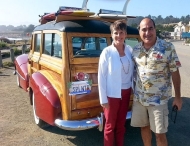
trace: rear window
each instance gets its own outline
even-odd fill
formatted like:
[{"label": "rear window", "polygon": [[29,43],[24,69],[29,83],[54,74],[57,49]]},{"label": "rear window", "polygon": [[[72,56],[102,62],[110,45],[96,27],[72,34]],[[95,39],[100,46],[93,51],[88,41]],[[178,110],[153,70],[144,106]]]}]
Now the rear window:
[{"label": "rear window", "polygon": [[72,37],[73,56],[76,58],[93,57],[99,57],[103,49],[108,46],[106,38],[100,37]]},{"label": "rear window", "polygon": [[126,38],[125,40],[125,44],[126,44],[132,47],[132,48],[136,45],[138,44],[138,39],[136,38]]}]

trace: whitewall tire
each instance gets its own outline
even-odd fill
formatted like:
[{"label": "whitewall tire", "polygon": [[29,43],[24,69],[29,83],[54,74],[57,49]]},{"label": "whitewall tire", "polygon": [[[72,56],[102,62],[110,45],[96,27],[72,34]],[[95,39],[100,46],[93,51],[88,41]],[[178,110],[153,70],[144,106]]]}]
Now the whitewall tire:
[{"label": "whitewall tire", "polygon": [[16,74],[17,78],[17,86],[20,87],[21,87],[20,84],[20,78],[18,74]]},{"label": "whitewall tire", "polygon": [[48,124],[42,120],[36,115],[36,110],[35,99],[34,92],[32,97],[33,99],[33,108],[34,120],[36,124],[37,125],[41,128],[44,128],[48,126]]}]

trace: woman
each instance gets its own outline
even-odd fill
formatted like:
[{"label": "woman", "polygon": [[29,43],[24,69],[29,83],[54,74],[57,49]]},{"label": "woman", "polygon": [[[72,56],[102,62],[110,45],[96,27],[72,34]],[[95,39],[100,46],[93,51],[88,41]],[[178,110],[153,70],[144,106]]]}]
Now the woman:
[{"label": "woman", "polygon": [[124,142],[125,125],[126,117],[130,99],[132,79],[133,65],[131,54],[132,52],[132,48],[124,43],[125,39],[127,35],[126,31],[127,27],[125,20],[118,20],[110,25],[111,34],[113,41],[112,45],[108,46],[102,51],[99,62],[98,79],[99,93],[100,103],[103,108],[106,121],[104,131],[104,146],[114,146],[114,142],[116,146],[123,146]]}]

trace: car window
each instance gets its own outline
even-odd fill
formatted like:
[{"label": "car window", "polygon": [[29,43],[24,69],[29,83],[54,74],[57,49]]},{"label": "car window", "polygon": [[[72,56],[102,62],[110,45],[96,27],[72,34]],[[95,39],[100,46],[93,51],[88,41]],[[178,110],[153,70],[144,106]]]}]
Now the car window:
[{"label": "car window", "polygon": [[53,34],[53,56],[55,57],[62,58],[62,50],[61,39],[59,35],[57,34]]},{"label": "car window", "polygon": [[102,51],[106,46],[107,48],[107,42],[106,38],[92,37],[73,37],[72,40],[73,52],[73,56],[78,58],[83,57],[99,57]]},{"label": "car window", "polygon": [[44,54],[60,58],[62,58],[62,49],[61,40],[59,35],[54,33],[45,33],[44,36],[44,45],[43,54]]},{"label": "car window", "polygon": [[41,38],[41,34],[35,34],[35,40],[34,51],[36,52],[40,52],[40,48]]},{"label": "car window", "polygon": [[44,45],[43,54],[50,55],[51,55],[52,41],[52,34],[44,34]]},{"label": "car window", "polygon": [[138,43],[138,39],[136,38],[126,38],[125,41],[126,44],[131,46],[132,48]]}]

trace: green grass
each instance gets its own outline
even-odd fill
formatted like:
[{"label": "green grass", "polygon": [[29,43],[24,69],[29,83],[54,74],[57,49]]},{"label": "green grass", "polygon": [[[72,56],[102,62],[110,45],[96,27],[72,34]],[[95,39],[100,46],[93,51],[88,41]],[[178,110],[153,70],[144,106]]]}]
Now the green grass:
[{"label": "green grass", "polygon": [[3,65],[3,67],[13,67],[14,65],[14,63],[12,62],[4,62]]}]

